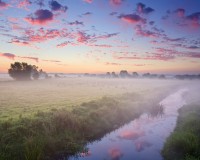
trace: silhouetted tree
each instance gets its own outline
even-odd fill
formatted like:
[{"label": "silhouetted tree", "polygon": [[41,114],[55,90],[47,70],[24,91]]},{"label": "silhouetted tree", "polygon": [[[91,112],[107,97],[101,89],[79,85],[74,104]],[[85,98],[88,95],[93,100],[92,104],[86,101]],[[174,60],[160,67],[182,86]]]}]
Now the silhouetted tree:
[{"label": "silhouetted tree", "polygon": [[106,75],[107,78],[110,78],[111,76],[110,72],[107,72]]},{"label": "silhouetted tree", "polygon": [[148,77],[148,78],[152,75],[149,73],[145,73],[144,72],[143,77]]},{"label": "silhouetted tree", "polygon": [[132,75],[134,78],[139,76],[139,74],[137,72],[133,72]]},{"label": "silhouetted tree", "polygon": [[126,78],[124,77],[129,77],[129,75],[127,71],[125,70],[121,70],[119,74],[121,76],[119,77]]},{"label": "silhouetted tree", "polygon": [[112,78],[117,78],[119,76],[114,72],[111,73]]},{"label": "silhouetted tree", "polygon": [[32,67],[32,76],[34,80],[35,78],[35,80],[39,79],[40,74],[39,73],[41,72],[38,71],[38,67],[34,65]]},{"label": "silhouetted tree", "polygon": [[11,77],[16,80],[31,80],[31,78],[36,79],[40,78],[39,77],[38,67],[34,65],[30,65],[24,62],[20,63],[21,62],[16,62],[10,65],[10,69],[8,69],[8,72]]},{"label": "silhouetted tree", "polygon": [[60,78],[60,75],[59,74],[55,74],[54,77],[56,78]]},{"label": "silhouetted tree", "polygon": [[166,79],[166,76],[163,74],[162,74],[158,76],[160,77],[158,78],[162,79]]},{"label": "silhouetted tree", "polygon": [[51,78],[46,72],[41,69],[39,71],[39,77],[47,79]]}]

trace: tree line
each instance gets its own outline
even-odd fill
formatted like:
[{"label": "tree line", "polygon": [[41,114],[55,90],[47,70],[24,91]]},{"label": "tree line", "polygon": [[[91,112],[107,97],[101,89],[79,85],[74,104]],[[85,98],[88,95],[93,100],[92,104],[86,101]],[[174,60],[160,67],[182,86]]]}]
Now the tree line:
[{"label": "tree line", "polygon": [[31,79],[36,80],[40,78],[38,77],[42,77],[41,76],[45,78],[48,78],[48,74],[41,69],[39,70],[37,66],[28,64],[24,62],[16,62],[11,64],[9,69],[8,70],[9,75],[14,79],[17,80],[33,80]]}]

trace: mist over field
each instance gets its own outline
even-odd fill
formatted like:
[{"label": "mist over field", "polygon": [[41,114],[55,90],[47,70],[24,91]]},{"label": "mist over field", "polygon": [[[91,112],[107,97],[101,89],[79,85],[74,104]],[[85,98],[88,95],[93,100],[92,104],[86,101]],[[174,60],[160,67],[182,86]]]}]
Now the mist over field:
[{"label": "mist over field", "polygon": [[[176,89],[184,87],[198,86],[198,81],[191,81],[169,80],[147,79],[119,79],[97,78],[77,77],[71,78],[56,78],[47,80],[31,81],[30,82],[24,81],[16,81],[1,82],[0,84],[1,94],[0,99],[1,103],[0,105],[1,113],[0,117],[8,119],[9,118],[19,117],[19,115],[25,116],[27,115],[33,114],[38,111],[48,111],[53,109],[64,108],[72,109],[71,105],[79,105],[83,102],[87,102],[93,100],[106,96],[110,97],[122,95],[128,93],[134,93],[135,95],[144,99],[144,97],[153,100],[159,98],[156,96],[162,96],[163,92],[169,91],[169,93]],[[135,101],[135,97],[133,96],[133,100]]]}]

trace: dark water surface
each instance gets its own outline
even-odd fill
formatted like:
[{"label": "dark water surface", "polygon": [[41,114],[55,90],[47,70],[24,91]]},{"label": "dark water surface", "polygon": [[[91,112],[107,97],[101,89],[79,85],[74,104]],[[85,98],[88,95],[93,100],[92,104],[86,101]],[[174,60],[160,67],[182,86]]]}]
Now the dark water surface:
[{"label": "dark water surface", "polygon": [[181,89],[175,93],[170,95],[160,102],[164,109],[164,114],[153,117],[146,114],[142,114],[139,118],[108,134],[99,141],[96,141],[87,145],[88,153],[83,153],[78,157],[71,157],[70,160],[78,159],[83,160],[143,160],[162,160],[161,151],[163,147],[164,143],[166,139],[174,129],[175,127],[178,114],[178,109],[184,105],[185,103],[183,95],[187,90],[185,89]]}]

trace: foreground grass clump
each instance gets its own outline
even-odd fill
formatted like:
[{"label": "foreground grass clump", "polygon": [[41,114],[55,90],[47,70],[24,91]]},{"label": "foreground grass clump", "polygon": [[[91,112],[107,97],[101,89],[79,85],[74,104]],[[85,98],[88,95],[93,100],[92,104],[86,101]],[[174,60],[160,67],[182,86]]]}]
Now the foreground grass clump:
[{"label": "foreground grass clump", "polygon": [[104,97],[102,99],[85,103],[79,106],[73,106],[74,109],[71,111],[64,109],[55,109],[50,112],[39,112],[32,118],[26,118],[20,117],[19,120],[15,120],[5,121],[0,123],[0,160],[29,160],[52,159],[57,159],[78,153],[86,151],[84,147],[86,143],[100,138],[107,133],[129,121],[139,116],[144,110],[139,104],[135,105],[129,100],[122,97],[117,99]]},{"label": "foreground grass clump", "polygon": [[177,123],[175,130],[167,140],[164,147],[162,154],[166,160],[200,160],[200,110],[200,106],[198,105],[187,105],[189,106],[185,106],[179,110],[180,115],[179,115]]}]

